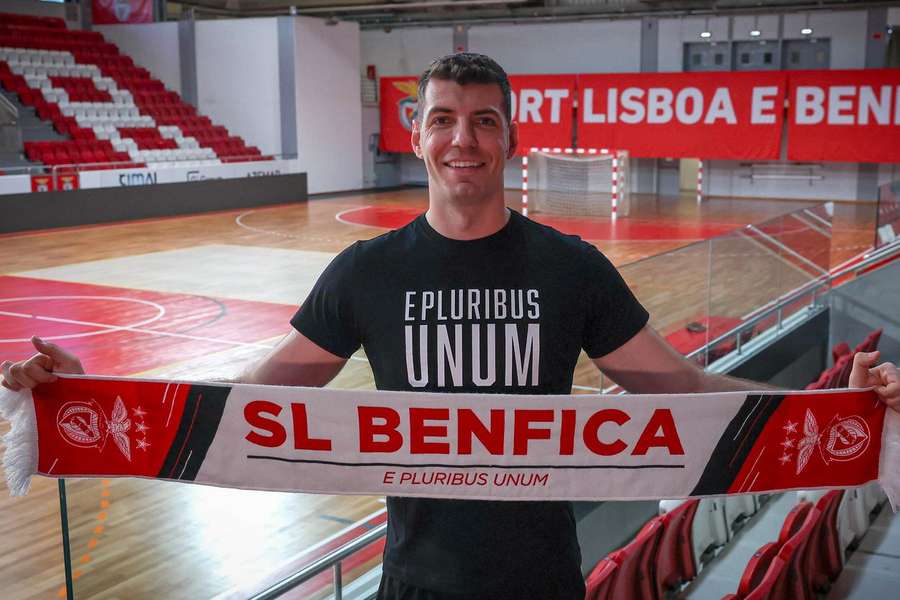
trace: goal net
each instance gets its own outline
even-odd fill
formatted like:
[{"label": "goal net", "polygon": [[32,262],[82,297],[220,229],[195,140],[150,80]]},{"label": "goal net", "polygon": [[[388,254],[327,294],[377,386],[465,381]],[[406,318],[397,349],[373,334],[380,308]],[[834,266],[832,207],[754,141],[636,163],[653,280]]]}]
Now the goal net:
[{"label": "goal net", "polygon": [[627,152],[602,150],[572,149],[561,151],[551,151],[532,149],[523,163],[523,200],[531,212],[582,216],[625,216],[629,213],[628,166]]}]

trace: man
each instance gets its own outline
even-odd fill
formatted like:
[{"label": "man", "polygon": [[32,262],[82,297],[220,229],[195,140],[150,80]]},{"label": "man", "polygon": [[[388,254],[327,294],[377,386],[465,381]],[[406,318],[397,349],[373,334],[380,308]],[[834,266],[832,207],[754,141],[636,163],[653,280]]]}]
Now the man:
[{"label": "man", "polygon": [[[672,349],[647,325],[648,315],[610,263],[593,246],[532,222],[504,206],[503,167],[516,150],[517,127],[510,119],[510,87],[503,69],[488,57],[459,53],[435,61],[419,80],[419,112],[412,129],[412,147],[425,164],[429,175],[429,210],[407,227],[350,247],[333,260],[291,322],[294,328],[263,361],[241,374],[239,382],[315,386],[327,384],[361,345],[365,347],[378,389],[456,392],[567,394],[571,389],[574,367],[582,349],[607,374],[631,392],[699,392],[758,389],[761,385],[703,372]],[[389,523],[380,598],[427,599],[449,598],[583,599],[584,591],[572,506],[565,502],[502,502],[388,498]],[[57,347],[35,339],[38,355],[16,364],[3,363],[4,385],[15,390],[52,380],[55,372],[82,372],[77,359]],[[896,368],[887,363],[874,368],[877,353],[856,355],[851,386],[876,386],[881,397],[895,409],[900,402]]]}]

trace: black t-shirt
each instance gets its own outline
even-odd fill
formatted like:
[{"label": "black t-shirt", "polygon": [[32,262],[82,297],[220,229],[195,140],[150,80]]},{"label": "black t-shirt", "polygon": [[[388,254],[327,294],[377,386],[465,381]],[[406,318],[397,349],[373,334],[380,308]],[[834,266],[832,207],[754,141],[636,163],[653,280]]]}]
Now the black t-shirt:
[{"label": "black t-shirt", "polygon": [[[524,394],[570,394],[574,368],[582,348],[592,358],[603,356],[625,343],[645,325],[649,317],[613,266],[594,246],[511,212],[507,226],[489,237],[467,241],[452,240],[437,233],[422,215],[405,227],[347,248],[328,266],[291,322],[294,327],[321,348],[347,358],[363,345],[379,390]],[[473,597],[568,598],[583,595],[580,556],[570,502],[446,500],[389,497],[384,572],[415,586]]]}]

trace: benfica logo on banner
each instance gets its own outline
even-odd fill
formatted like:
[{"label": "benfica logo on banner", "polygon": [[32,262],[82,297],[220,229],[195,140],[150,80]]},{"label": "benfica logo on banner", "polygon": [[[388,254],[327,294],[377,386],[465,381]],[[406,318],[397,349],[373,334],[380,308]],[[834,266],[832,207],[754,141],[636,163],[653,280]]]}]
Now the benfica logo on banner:
[{"label": "benfica logo on banner", "polygon": [[879,479],[895,503],[900,472],[900,414],[885,408],[872,391],[850,391],[610,396],[489,395],[351,391],[245,385],[226,385],[67,376],[27,393],[0,392],[0,409],[12,423],[4,462],[11,491],[23,493],[32,474],[55,476],[137,476],[254,489],[325,493],[515,500],[649,499],[853,486]]},{"label": "benfica logo on banner", "polygon": [[416,116],[418,103],[417,86],[417,79],[413,77],[382,77],[380,81],[380,104],[381,132],[379,146],[382,151],[407,153],[412,151],[410,138],[412,123]]},{"label": "benfica logo on banner", "polygon": [[153,22],[152,0],[93,0],[92,7],[92,19],[94,24],[146,23]]}]

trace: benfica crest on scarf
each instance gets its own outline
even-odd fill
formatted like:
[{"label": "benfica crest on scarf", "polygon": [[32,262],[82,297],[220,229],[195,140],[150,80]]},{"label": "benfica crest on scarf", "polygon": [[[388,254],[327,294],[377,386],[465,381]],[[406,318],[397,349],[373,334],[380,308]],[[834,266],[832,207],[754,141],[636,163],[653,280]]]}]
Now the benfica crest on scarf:
[{"label": "benfica crest on scarf", "polygon": [[871,390],[848,390],[805,392],[606,396],[577,395],[557,396],[450,394],[354,391],[67,376],[29,392],[0,394],[0,411],[12,422],[3,463],[12,493],[25,493],[32,474],[56,477],[144,477],[252,489],[324,493],[510,500],[569,500],[648,499],[856,486],[878,479],[896,507],[900,474],[900,414],[886,409]]}]

